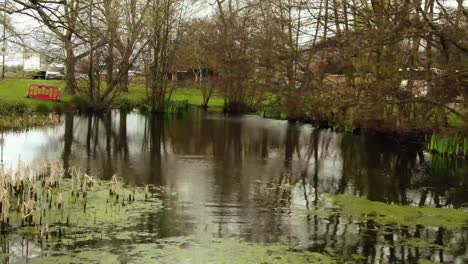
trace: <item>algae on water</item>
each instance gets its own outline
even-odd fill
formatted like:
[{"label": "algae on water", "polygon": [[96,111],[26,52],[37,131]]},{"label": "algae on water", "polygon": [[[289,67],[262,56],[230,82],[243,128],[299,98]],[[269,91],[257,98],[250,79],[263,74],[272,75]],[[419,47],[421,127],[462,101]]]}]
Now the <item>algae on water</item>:
[{"label": "algae on water", "polygon": [[124,245],[117,251],[106,248],[102,250],[90,249],[72,255],[58,256],[53,256],[40,260],[32,261],[32,263],[59,263],[75,261],[91,263],[95,262],[104,263],[143,263],[170,264],[174,263],[197,264],[205,263],[222,264],[247,264],[256,263],[261,264],[265,263],[272,264],[288,263],[301,264],[307,263],[330,264],[338,262],[332,257],[318,253],[300,251],[292,249],[284,245],[266,245],[242,242],[231,240],[226,240],[207,242],[196,242],[184,237],[171,238],[156,240],[152,243],[145,243]]},{"label": "algae on water", "polygon": [[338,206],[341,213],[363,220],[370,219],[383,224],[397,224],[407,226],[414,226],[419,225],[426,226],[443,227],[449,229],[454,229],[468,226],[468,213],[461,210],[446,208],[418,207],[412,206],[405,206],[372,201],[368,200],[364,198],[350,195],[326,195],[326,199],[331,199],[332,203]]},{"label": "algae on water", "polygon": [[109,181],[103,181],[95,179],[74,169],[71,172],[71,178],[62,178],[63,172],[60,165],[56,162],[51,162],[35,169],[19,166],[15,173],[1,171],[0,184],[0,208],[2,208],[0,217],[2,233],[8,235],[12,238],[19,235],[45,247],[53,247],[57,244],[65,244],[69,246],[88,241],[105,240],[111,241],[116,237],[124,238],[131,240],[141,236],[136,232],[128,232],[139,223],[138,219],[148,212],[158,212],[162,207],[161,201],[155,197],[155,189],[133,188],[124,187],[122,182],[115,176]]}]

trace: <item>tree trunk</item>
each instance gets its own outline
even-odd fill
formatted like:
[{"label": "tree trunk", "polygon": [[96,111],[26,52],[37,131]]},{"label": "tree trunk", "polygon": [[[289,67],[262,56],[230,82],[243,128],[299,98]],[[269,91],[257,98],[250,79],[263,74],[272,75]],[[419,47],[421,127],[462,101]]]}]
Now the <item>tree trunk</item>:
[{"label": "tree trunk", "polygon": [[65,65],[66,69],[66,86],[65,91],[70,94],[74,95],[76,92],[76,82],[75,69],[76,61],[73,53],[73,49],[70,43],[66,43],[65,45],[66,53]]},{"label": "tree trunk", "polygon": [[[121,82],[120,84],[121,88],[120,90],[123,92],[128,92],[129,76],[128,71],[122,73]],[[128,69],[128,67],[123,67],[126,69]]]}]

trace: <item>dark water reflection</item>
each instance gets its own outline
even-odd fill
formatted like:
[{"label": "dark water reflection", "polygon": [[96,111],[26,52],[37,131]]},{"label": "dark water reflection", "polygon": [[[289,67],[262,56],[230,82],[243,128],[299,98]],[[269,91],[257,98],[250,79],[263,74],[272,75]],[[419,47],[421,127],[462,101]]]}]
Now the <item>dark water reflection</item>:
[{"label": "dark water reflection", "polygon": [[[409,261],[414,262],[423,257],[438,261],[461,261],[468,256],[467,244],[468,233],[466,229],[454,231],[437,228],[412,228],[378,227],[373,221],[361,222],[334,214],[323,216],[307,213],[316,209],[321,194],[329,193],[362,195],[371,200],[404,204],[462,208],[468,208],[468,162],[431,157],[415,147],[399,146],[374,137],[332,133],[326,130],[317,130],[308,125],[290,124],[284,121],[266,120],[253,115],[230,117],[196,110],[182,117],[147,116],[114,112],[100,116],[82,116],[67,114],[62,125],[55,128],[35,129],[24,133],[6,134],[3,153],[6,166],[15,162],[19,156],[27,162],[37,159],[60,159],[65,167],[76,166],[89,173],[108,180],[115,174],[122,176],[128,183],[138,185],[153,184],[166,186],[177,193],[176,197],[164,201],[168,209],[158,213],[142,216],[138,228],[161,237],[188,235],[203,239],[235,237],[254,242],[281,242],[294,244],[316,251],[336,250],[336,254],[347,259],[361,257],[368,263]],[[433,245],[430,247],[407,247],[402,242],[410,238],[423,240]]]}]

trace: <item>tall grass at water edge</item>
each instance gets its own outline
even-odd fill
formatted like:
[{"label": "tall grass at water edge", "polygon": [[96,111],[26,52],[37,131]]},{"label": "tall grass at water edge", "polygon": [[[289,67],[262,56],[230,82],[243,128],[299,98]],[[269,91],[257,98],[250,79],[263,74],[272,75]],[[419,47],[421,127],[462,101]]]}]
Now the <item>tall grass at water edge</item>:
[{"label": "tall grass at water edge", "polygon": [[440,154],[450,156],[468,156],[468,139],[457,135],[455,136],[442,136],[436,133],[433,133],[430,140],[429,144],[427,147],[429,151]]}]

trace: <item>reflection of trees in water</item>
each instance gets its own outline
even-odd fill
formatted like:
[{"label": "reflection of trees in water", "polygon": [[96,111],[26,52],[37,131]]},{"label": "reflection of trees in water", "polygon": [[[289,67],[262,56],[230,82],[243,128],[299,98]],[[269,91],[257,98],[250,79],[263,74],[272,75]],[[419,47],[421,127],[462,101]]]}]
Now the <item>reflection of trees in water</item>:
[{"label": "reflection of trees in water", "polygon": [[420,198],[417,201],[419,205],[428,205],[438,207],[442,207],[453,206],[457,208],[460,207],[468,207],[468,165],[465,160],[437,155],[431,155],[424,160],[425,164],[425,177],[415,178],[412,183],[414,190],[409,193],[413,196]]},{"label": "reflection of trees in water", "polygon": [[[145,182],[161,183],[162,179],[157,179],[165,173],[163,160],[169,154],[211,157],[217,165],[213,173],[219,182],[231,180],[234,174],[245,178],[245,168],[255,162],[259,168],[251,172],[255,173],[270,172],[269,168],[274,167],[280,171],[276,180],[278,184],[295,184],[301,181],[305,193],[308,184],[313,187],[315,199],[319,192],[350,193],[364,195],[373,200],[406,204],[425,204],[427,200],[438,207],[454,203],[458,206],[467,201],[466,185],[468,172],[467,162],[458,162],[444,167],[441,163],[423,156],[420,151],[410,149],[403,150],[378,138],[358,136],[347,134],[334,134],[328,131],[305,129],[302,126],[279,124],[277,128],[269,126],[267,121],[250,118],[205,118],[199,111],[180,119],[174,118],[170,120],[161,116],[131,116],[145,126],[141,132],[127,129],[127,112],[109,114],[82,117],[69,114],[65,116],[65,129],[62,156],[64,167],[69,168],[70,160],[79,161],[87,171],[98,170],[103,178],[109,178],[116,172],[130,179],[137,175]],[[413,186],[417,186],[418,192],[412,192]],[[275,164],[270,163],[281,160]]]},{"label": "reflection of trees in water", "polygon": [[[316,130],[306,126],[287,124],[250,117],[223,118],[206,116],[197,111],[184,117],[168,119],[161,116],[138,116],[113,113],[108,115],[80,117],[66,116],[64,148],[62,157],[64,165],[80,163],[85,165],[87,171],[100,169],[105,179],[117,172],[131,182],[141,184],[151,183],[162,185],[183,179],[176,158],[200,159],[210,167],[208,171],[200,171],[212,190],[203,197],[213,203],[212,208],[206,210],[212,225],[216,226],[216,230],[209,230],[219,237],[233,232],[251,241],[268,242],[299,240],[311,249],[321,251],[332,246],[344,255],[361,254],[370,262],[408,260],[438,255],[437,258],[450,259],[451,255],[441,249],[420,249],[400,245],[401,239],[419,238],[445,246],[450,245],[450,237],[460,245],[451,248],[465,247],[466,232],[458,236],[449,231],[440,229],[379,227],[387,232],[383,233],[375,231],[376,224],[371,221],[356,223],[349,219],[333,214],[325,216],[314,213],[318,208],[319,195],[325,193],[349,193],[363,195],[373,200],[406,204],[425,204],[432,199],[436,206],[457,205],[467,201],[466,190],[466,177],[456,176],[467,170],[459,164],[452,176],[443,178],[444,174],[452,165],[436,169],[419,151],[410,149],[402,150],[398,147],[370,137],[337,134],[324,130]],[[162,236],[180,234],[183,229],[196,227],[172,219],[178,217],[190,221],[190,212],[169,211],[142,221],[141,225],[152,230],[161,229]],[[300,206],[313,213],[294,217],[294,208],[297,201],[301,202]],[[139,131],[129,126],[130,120],[144,126]],[[165,201],[170,208],[180,206],[169,201]],[[82,149],[85,154],[81,161],[78,154]],[[266,184],[270,184],[268,188],[262,188]]]},{"label": "reflection of trees in water", "polygon": [[[68,113],[65,118],[65,132],[62,156],[64,167],[69,167],[70,159],[84,158],[81,163],[88,173],[98,169],[103,178],[109,178],[116,172],[135,183],[153,183],[162,184],[168,155],[200,156],[211,158],[215,164],[213,174],[218,184],[230,192],[229,187],[235,179],[247,184],[252,181],[247,178],[266,176],[248,174],[270,174],[273,169],[277,169],[275,182],[280,185],[302,183],[304,196],[308,203],[316,200],[320,192],[363,194],[372,200],[405,204],[433,204],[437,206],[455,205],[459,206],[468,200],[466,177],[459,176],[468,174],[467,166],[443,166],[433,160],[427,160],[420,151],[411,149],[401,150],[401,146],[387,143],[379,138],[356,136],[349,134],[334,134],[329,131],[306,129],[302,126],[280,124],[277,128],[269,126],[268,121],[245,118],[206,118],[199,112],[195,111],[192,115],[169,120],[161,116],[143,116],[135,117],[145,126],[140,133],[128,132],[127,123],[128,116],[125,112],[83,117],[75,117]],[[283,194],[278,190],[276,200],[280,204],[288,201],[280,195],[287,195],[283,189]],[[75,155],[81,148],[85,149],[85,158]],[[314,196],[307,195],[307,190],[311,186]],[[136,150],[131,144],[140,145],[141,152]],[[249,197],[244,191],[240,198]],[[252,163],[259,168],[251,170]],[[413,186],[417,186],[418,191],[414,191]]]}]

